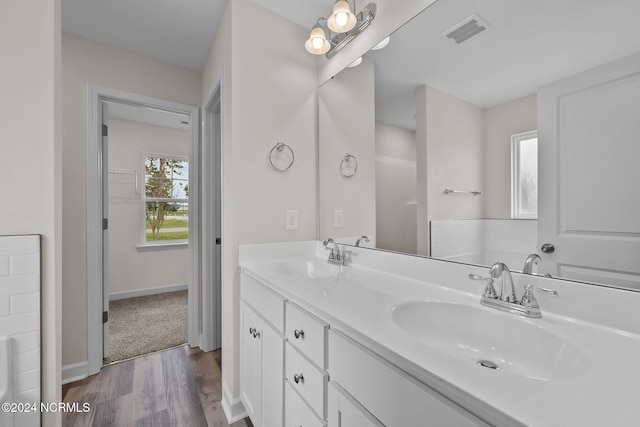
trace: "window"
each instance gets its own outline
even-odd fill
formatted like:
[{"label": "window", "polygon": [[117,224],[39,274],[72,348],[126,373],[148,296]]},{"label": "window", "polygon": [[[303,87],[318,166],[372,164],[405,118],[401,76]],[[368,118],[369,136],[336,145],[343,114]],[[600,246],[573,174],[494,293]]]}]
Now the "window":
[{"label": "window", "polygon": [[145,174],[144,184],[142,242],[148,244],[187,243],[188,237],[189,203],[188,199],[189,187],[188,178],[189,174],[188,161],[186,157],[158,154],[144,153],[142,157]]},{"label": "window", "polygon": [[537,131],[532,131],[511,136],[512,164],[512,218],[528,218],[533,219],[537,218],[538,182],[538,142]]}]

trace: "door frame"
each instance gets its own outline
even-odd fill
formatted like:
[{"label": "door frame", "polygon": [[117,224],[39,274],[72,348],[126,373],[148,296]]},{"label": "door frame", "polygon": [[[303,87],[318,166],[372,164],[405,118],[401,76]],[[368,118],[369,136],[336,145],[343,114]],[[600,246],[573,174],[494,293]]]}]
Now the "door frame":
[{"label": "door frame", "polygon": [[198,107],[174,102],[114,89],[88,84],[87,89],[87,277],[87,310],[88,334],[87,341],[88,375],[98,373],[103,365],[103,324],[102,320],[103,306],[103,231],[102,227],[103,207],[103,197],[102,182],[106,177],[102,165],[102,101],[108,101],[129,104],[185,114],[189,117],[188,137],[189,141],[189,176],[190,190],[189,233],[188,334],[188,344],[193,347],[200,345],[199,325],[201,316],[200,305],[200,277],[199,190],[199,126],[200,120]]},{"label": "door frame", "polygon": [[221,348],[222,342],[222,271],[224,264],[222,260],[222,244],[216,244],[215,240],[218,236],[224,242],[222,219],[223,205],[222,194],[223,122],[223,108],[222,104],[223,94],[222,82],[220,79],[215,86],[203,107],[203,122],[202,163],[208,167],[203,167],[202,176],[202,195],[201,199],[203,215],[202,220],[202,235],[211,237],[202,240],[202,305],[203,309],[202,320],[203,337],[201,347],[203,351],[209,351]]}]

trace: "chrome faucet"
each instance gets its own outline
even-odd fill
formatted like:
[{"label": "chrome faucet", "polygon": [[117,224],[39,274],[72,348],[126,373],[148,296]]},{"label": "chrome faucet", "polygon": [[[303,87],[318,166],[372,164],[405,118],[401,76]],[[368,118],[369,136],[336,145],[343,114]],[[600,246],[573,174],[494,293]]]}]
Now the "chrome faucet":
[{"label": "chrome faucet", "polygon": [[[501,262],[496,262],[489,270],[490,277],[483,277],[476,274],[469,274],[469,279],[486,281],[487,285],[482,293],[482,298],[480,298],[480,304],[493,308],[526,317],[533,317],[537,318],[542,316],[538,302],[533,294],[534,289],[551,295],[557,298],[558,292],[552,289],[542,288],[535,288],[531,285],[525,285],[523,298],[518,301],[511,276],[511,272],[505,263]],[[499,296],[493,285],[493,281],[498,278],[502,278],[502,284]]]},{"label": "chrome faucet", "polygon": [[366,243],[370,242],[369,238],[365,235],[364,235],[360,237],[356,240],[355,246],[358,247],[360,246],[360,243],[363,239]]},{"label": "chrome faucet", "polygon": [[[513,283],[513,280],[509,269],[506,264],[501,262],[497,262],[491,266],[490,271],[490,275],[493,279],[497,279],[502,277],[502,281],[501,290],[499,296],[499,300],[506,302],[513,303],[517,302],[517,299]],[[508,286],[508,291],[507,289],[504,289]],[[507,290],[508,293],[504,292]]]},{"label": "chrome faucet", "polygon": [[[348,251],[341,252],[339,247],[333,238],[328,238],[323,241],[323,246],[324,246],[331,250],[329,257],[327,261],[328,263],[340,265],[345,266],[349,264],[349,260]],[[333,244],[333,248],[328,248],[328,244]]]},{"label": "chrome faucet", "polygon": [[[533,293],[534,289],[547,293],[553,296],[558,296],[557,291],[545,288],[535,288],[529,284],[524,287],[525,292],[521,300],[517,299],[512,277],[509,268],[503,262],[497,262],[490,267],[490,278],[483,277],[473,274],[469,274],[468,277],[474,280],[482,280],[487,282],[487,284],[481,298],[481,304],[490,307],[527,317],[536,318],[542,317],[539,305]],[[502,278],[500,294],[497,293],[493,285],[495,279]]]},{"label": "chrome faucet", "polygon": [[542,261],[540,256],[536,253],[532,253],[527,256],[527,257],[522,270],[522,273],[531,275],[533,271],[533,265],[537,265],[541,263]]}]

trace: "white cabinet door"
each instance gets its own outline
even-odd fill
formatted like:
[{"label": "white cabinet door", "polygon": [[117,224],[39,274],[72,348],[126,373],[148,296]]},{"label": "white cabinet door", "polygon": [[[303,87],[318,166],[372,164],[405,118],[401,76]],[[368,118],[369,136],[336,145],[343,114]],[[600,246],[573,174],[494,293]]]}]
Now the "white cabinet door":
[{"label": "white cabinet door", "polygon": [[258,341],[262,349],[261,373],[262,417],[262,427],[281,427],[283,423],[284,367],[284,338],[262,318],[258,318],[258,328],[260,333]]},{"label": "white cabinet door", "polygon": [[541,250],[543,244],[553,244],[554,253],[541,253],[543,261],[539,268],[539,272],[572,279],[616,285],[640,289],[640,178],[638,163],[640,156],[640,122],[638,114],[640,110],[640,53],[568,78],[541,88],[538,94],[539,160],[539,195],[538,246]]},{"label": "white cabinet door", "polygon": [[349,396],[338,390],[338,386],[333,384],[329,387],[328,398],[328,427],[385,427],[377,420],[356,401]]},{"label": "white cabinet door", "polygon": [[283,421],[284,377],[284,337],[249,306],[242,302],[241,307],[240,373],[240,398],[255,427],[281,427]]},{"label": "white cabinet door", "polygon": [[[396,367],[335,329],[329,329],[329,355],[328,368],[332,385],[336,383],[373,416],[387,427],[421,426],[474,427],[488,427],[488,424],[447,398],[408,375]],[[350,410],[346,416],[353,420],[358,420],[358,415]],[[515,422],[511,425],[520,425]]]},{"label": "white cabinet door", "polygon": [[261,384],[261,362],[262,360],[261,347],[257,338],[258,316],[256,312],[243,303],[241,303],[241,325],[240,348],[240,398],[251,420],[258,426],[262,416],[261,412],[262,404],[261,393],[262,389]]}]

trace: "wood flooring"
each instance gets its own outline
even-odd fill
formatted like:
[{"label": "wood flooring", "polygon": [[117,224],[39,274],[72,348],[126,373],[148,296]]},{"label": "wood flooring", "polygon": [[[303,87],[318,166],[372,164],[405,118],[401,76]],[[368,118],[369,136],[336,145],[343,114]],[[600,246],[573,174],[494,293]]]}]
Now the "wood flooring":
[{"label": "wood flooring", "polygon": [[[183,426],[188,427],[229,427],[221,406],[221,373],[220,350],[205,353],[198,349],[191,349],[185,345],[103,367],[100,373],[83,380],[65,385],[62,392],[64,402],[90,403],[91,410],[87,412],[63,413],[62,423],[63,427],[147,427]],[[234,427],[254,427],[248,418],[230,425]]]}]

